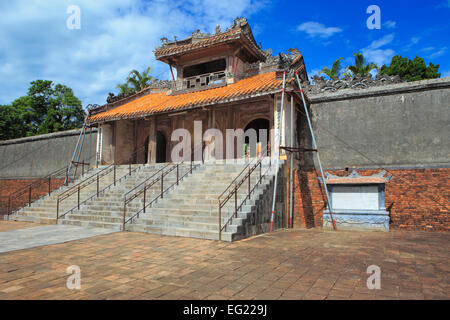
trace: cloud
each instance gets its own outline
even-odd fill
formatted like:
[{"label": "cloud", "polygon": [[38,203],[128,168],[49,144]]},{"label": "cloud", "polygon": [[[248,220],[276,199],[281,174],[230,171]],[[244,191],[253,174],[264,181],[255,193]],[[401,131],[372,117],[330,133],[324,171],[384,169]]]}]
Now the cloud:
[{"label": "cloud", "polygon": [[306,33],[311,37],[318,37],[326,39],[334,35],[335,34],[342,32],[342,29],[337,27],[327,27],[323,24],[316,22],[305,22],[296,27],[298,31],[302,31]]},{"label": "cloud", "polygon": [[441,78],[448,77],[450,77],[450,70],[445,71],[441,72]]},{"label": "cloud", "polygon": [[[167,80],[171,75],[167,65],[154,59],[153,49],[160,44],[160,38],[165,37],[172,39],[175,35],[180,39],[199,29],[204,32],[213,32],[216,25],[220,24],[223,30],[230,25],[235,17],[245,14],[248,18],[265,4],[251,0],[239,0],[228,2],[205,0],[187,0],[183,2],[154,0],[75,0],[18,0],[11,2],[0,1],[0,11],[2,15],[0,22],[0,78],[7,79],[0,88],[0,104],[7,104],[17,97],[25,95],[30,82],[39,79],[46,79],[69,86],[82,101],[84,106],[90,103],[104,104],[108,92],[116,92],[116,84],[124,81],[128,72],[132,69],[142,70],[147,66],[151,66],[153,76]],[[66,12],[68,5],[77,4],[81,11],[81,30],[69,30],[66,26],[66,21],[70,15]]]},{"label": "cloud", "polygon": [[434,59],[439,57],[443,55],[447,52],[447,47],[444,47],[442,48],[438,51],[435,52],[431,54],[426,58],[430,59]]},{"label": "cloud", "polygon": [[388,21],[387,21],[383,24],[386,28],[391,29],[395,29],[396,27],[396,22],[391,20],[390,20]]},{"label": "cloud", "polygon": [[361,50],[364,56],[367,61],[375,63],[379,66],[389,63],[392,57],[395,53],[395,51],[389,48],[383,49],[381,48],[384,46],[391,43],[395,39],[395,34],[389,34],[377,40],[375,40],[367,47]]}]

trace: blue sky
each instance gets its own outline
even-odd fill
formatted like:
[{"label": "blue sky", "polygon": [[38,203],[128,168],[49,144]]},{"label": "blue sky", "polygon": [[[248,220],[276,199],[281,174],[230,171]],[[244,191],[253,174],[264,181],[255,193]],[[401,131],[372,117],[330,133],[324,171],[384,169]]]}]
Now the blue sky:
[{"label": "blue sky", "polygon": [[[271,48],[275,54],[286,51],[290,48],[298,48],[304,56],[309,75],[315,74],[324,66],[330,66],[335,59],[342,57],[344,67],[352,62],[353,52],[360,51],[371,61],[378,64],[389,63],[392,56],[398,54],[412,58],[418,55],[440,66],[441,76],[450,76],[450,0],[418,1],[414,0],[366,1],[271,1],[235,0],[227,1],[205,0],[165,1],[133,0],[13,0],[0,2],[0,104],[6,104],[25,94],[30,82],[37,79],[47,79],[70,86],[85,105],[91,103],[104,104],[108,92],[116,92],[116,83],[123,82],[130,69],[142,70],[149,65],[153,68],[152,75],[162,79],[168,79],[170,75],[168,67],[154,58],[153,49],[159,44],[162,37],[182,39],[197,29],[212,33],[217,23],[226,29],[236,16],[246,16],[251,26],[257,42],[261,42],[263,49]],[[369,30],[365,23],[370,15],[365,12],[370,5],[378,5],[381,10],[381,30]],[[69,5],[78,5],[81,11],[81,25],[79,30],[67,29],[66,21],[70,15],[66,12]]]}]

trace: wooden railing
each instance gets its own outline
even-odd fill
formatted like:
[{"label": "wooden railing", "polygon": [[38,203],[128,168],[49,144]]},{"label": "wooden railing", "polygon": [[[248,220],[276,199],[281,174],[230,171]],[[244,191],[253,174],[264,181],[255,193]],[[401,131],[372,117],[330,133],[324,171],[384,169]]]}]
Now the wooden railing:
[{"label": "wooden railing", "polygon": [[220,71],[218,72],[210,73],[186,78],[175,81],[175,86],[173,89],[177,91],[178,90],[195,89],[213,85],[217,84],[221,84],[226,82],[226,76],[224,71]]},{"label": "wooden railing", "polygon": [[[221,239],[222,232],[232,220],[234,218],[236,218],[238,213],[247,200],[251,200],[251,195],[257,186],[261,184],[262,180],[267,174],[271,168],[272,164],[271,158],[269,155],[269,165],[263,174],[262,169],[263,161],[266,157],[255,158],[246,165],[243,169],[221,194],[218,198],[219,216],[218,223],[219,237],[219,241]],[[222,209],[228,202],[228,201],[234,197],[234,209],[232,214],[222,226]],[[239,190],[246,180],[248,181],[247,186],[247,192],[245,198],[238,204],[238,194]],[[259,168],[259,178],[255,184],[251,188],[251,182],[252,174],[257,170],[255,169]],[[226,194],[225,198],[221,199],[225,194]]]},{"label": "wooden railing", "polygon": [[[127,196],[131,191],[126,194],[124,199],[123,222],[123,226],[122,230],[125,231],[125,225],[136,217],[139,218],[140,212],[145,213],[147,206],[151,208],[152,204],[156,202],[159,198],[163,198],[165,193],[169,191],[173,187],[180,184],[179,183],[183,178],[192,173],[194,169],[195,169],[202,164],[193,164],[193,161],[190,162],[190,169],[180,177],[179,174],[179,166],[183,163],[178,163],[171,166],[167,171],[162,170],[168,167],[166,166],[150,177],[153,178],[156,174],[158,177],[147,183],[150,178],[143,182],[140,186],[144,185],[144,187],[137,191],[135,193],[128,197]],[[126,220],[127,205],[141,194],[143,194],[143,207],[136,213],[127,219]],[[157,196],[153,198],[150,202],[146,203],[146,196],[147,190],[153,186],[160,181],[161,183],[160,191]],[[164,177],[176,169],[176,181],[165,189],[164,188]]]}]

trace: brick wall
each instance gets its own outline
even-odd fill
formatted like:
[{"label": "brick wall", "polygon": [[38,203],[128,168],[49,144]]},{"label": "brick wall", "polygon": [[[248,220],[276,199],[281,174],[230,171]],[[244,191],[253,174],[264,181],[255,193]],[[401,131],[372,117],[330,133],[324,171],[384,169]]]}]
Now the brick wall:
[{"label": "brick wall", "polygon": [[[26,188],[32,183],[31,193],[31,197],[32,201],[36,200],[48,193],[48,179],[43,180],[39,179],[2,179],[0,182],[0,215],[7,213],[9,202],[9,195],[13,195],[20,190],[25,189],[23,192],[20,192],[20,196],[12,201],[12,207],[17,208],[21,207],[27,204],[29,199],[29,192]],[[52,179],[50,187],[52,191],[60,187],[64,183],[64,179]]]},{"label": "brick wall", "polygon": [[[390,228],[400,230],[450,231],[450,168],[441,169],[407,169],[385,170],[393,176],[393,180],[386,184],[385,198],[386,208],[390,213]],[[295,170],[294,193],[295,197],[294,206],[294,227],[313,227],[322,225],[322,214],[325,204],[325,196],[318,179],[321,173],[317,170]],[[356,170],[363,176],[371,175],[383,171],[378,169],[376,170]],[[328,171],[334,175],[344,176],[350,174],[344,170]]]}]

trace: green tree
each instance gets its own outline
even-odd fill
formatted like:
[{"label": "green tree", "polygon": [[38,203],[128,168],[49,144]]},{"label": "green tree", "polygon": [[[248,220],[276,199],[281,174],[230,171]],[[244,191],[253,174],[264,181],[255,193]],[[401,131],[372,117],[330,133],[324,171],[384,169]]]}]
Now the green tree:
[{"label": "green tree", "polygon": [[129,87],[128,83],[123,83],[125,84],[119,84],[116,86],[120,93],[124,94],[128,94],[129,93],[134,92],[134,89],[130,87]]},{"label": "green tree", "polygon": [[336,59],[332,66],[331,69],[327,67],[323,67],[320,72],[319,74],[324,74],[328,76],[331,79],[339,78],[340,74],[341,67],[341,63],[340,63],[343,58]]},{"label": "green tree", "polygon": [[353,53],[355,61],[353,66],[352,64],[346,68],[354,75],[359,75],[363,76],[367,74],[371,71],[375,69],[379,69],[377,65],[373,63],[368,63],[364,58],[363,54],[361,53]]},{"label": "green tree", "polygon": [[380,74],[388,75],[392,76],[397,74],[402,80],[411,81],[415,81],[419,80],[428,79],[439,78],[442,74],[438,73],[439,65],[435,65],[430,62],[427,68],[424,59],[417,56],[412,60],[401,56],[397,55],[392,58],[389,66],[383,65],[380,70]]},{"label": "green tree", "polygon": [[130,71],[130,72],[127,78],[127,85],[133,87],[134,91],[138,92],[148,86],[153,78],[154,77],[150,76],[151,67],[146,68],[141,74],[139,71],[135,70]]},{"label": "green tree", "polygon": [[82,108],[81,101],[77,98],[69,87],[59,84],[54,85],[52,81],[44,80],[37,80],[32,82],[27,95],[14,100],[9,106],[0,106],[0,139],[10,139],[28,136],[78,128],[82,126],[85,114]]}]

